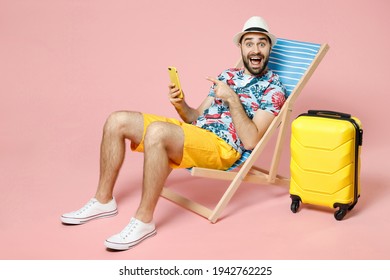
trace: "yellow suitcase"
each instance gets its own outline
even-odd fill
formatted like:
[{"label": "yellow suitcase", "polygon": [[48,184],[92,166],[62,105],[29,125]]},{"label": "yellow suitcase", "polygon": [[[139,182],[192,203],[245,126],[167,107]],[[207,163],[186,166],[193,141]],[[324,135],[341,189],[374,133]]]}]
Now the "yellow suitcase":
[{"label": "yellow suitcase", "polygon": [[334,214],[335,220],[341,220],[356,204],[360,195],[360,155],[363,133],[360,120],[348,114],[333,111],[309,110],[308,113],[299,115],[292,123],[291,147],[291,160],[290,164],[291,180],[290,184],[291,210],[295,214],[298,210],[301,203],[337,208]]}]

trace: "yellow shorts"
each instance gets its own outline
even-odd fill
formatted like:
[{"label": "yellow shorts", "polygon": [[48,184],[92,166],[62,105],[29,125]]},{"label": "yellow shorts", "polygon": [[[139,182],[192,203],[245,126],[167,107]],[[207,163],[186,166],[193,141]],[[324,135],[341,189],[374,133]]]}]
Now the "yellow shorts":
[{"label": "yellow shorts", "polygon": [[[166,122],[178,125],[183,129],[184,139],[183,157],[180,164],[170,162],[170,166],[173,168],[184,168],[199,167],[225,170],[232,166],[236,160],[240,158],[241,154],[223,140],[210,131],[194,126],[195,125],[185,123],[176,119],[158,116],[150,114],[143,114],[144,124],[144,128],[143,137],[144,138],[146,130],[149,124],[156,121]],[[139,146],[131,145],[132,151],[142,152],[144,151],[143,138]]]}]

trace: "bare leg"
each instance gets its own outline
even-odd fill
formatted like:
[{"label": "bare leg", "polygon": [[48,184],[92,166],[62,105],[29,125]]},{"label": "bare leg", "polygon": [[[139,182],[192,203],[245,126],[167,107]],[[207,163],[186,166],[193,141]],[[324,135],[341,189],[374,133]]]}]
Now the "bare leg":
[{"label": "bare leg", "polygon": [[[153,221],[153,216],[163,185],[172,169],[169,165],[170,161],[178,163],[182,160],[184,139],[184,133],[180,126],[164,122],[155,121],[149,125],[145,134],[144,145],[144,160],[143,183],[141,201],[135,215],[130,221],[128,225],[120,232],[106,239],[105,244],[107,248],[118,250],[126,250],[155,235],[156,233],[155,223]],[[118,143],[118,151],[111,148],[106,148],[102,144],[102,150],[106,152],[108,156],[102,157],[108,161],[103,162],[102,168],[108,168],[103,172],[102,177],[108,179],[107,181],[101,179],[101,185],[100,189],[108,194],[112,195],[112,188],[123,160],[124,152],[121,145],[123,142],[122,138],[127,137],[138,143],[140,139],[130,135],[124,136],[126,133],[119,137],[114,137],[111,143]],[[114,152],[115,159],[110,162],[113,155],[111,152]],[[107,164],[109,161],[112,165]]]},{"label": "bare leg", "polygon": [[161,191],[168,176],[172,170],[169,165],[169,161],[180,163],[183,155],[184,135],[183,131],[181,127],[173,124],[161,122],[155,122],[150,124],[145,135],[144,144],[144,162],[143,187],[141,201],[135,217],[140,220],[146,223],[152,221],[154,211],[160,195]]},{"label": "bare leg", "polygon": [[129,139],[132,143],[137,144],[142,140],[143,130],[143,117],[141,113],[135,112],[113,112],[108,118],[104,126],[101,145],[100,164],[100,174],[98,186],[95,196],[96,199],[102,203],[107,203],[112,199],[113,189],[118,176],[119,172],[124,160],[126,144],[124,140]]}]

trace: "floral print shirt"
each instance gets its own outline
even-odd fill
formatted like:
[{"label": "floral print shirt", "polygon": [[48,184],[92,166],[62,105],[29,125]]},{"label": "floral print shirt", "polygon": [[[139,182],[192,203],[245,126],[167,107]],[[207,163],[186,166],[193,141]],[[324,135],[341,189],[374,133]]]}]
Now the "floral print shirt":
[{"label": "floral print shirt", "polygon": [[[264,75],[257,77],[245,74],[243,69],[235,69],[227,69],[218,76],[218,80],[226,82],[239,96],[244,109],[249,118],[253,119],[256,111],[260,109],[271,113],[276,116],[279,112],[288,96],[285,88],[282,84],[278,75],[268,69]],[[244,153],[245,149],[236,132],[228,106],[220,99],[215,97],[214,86],[212,86],[209,93],[214,99],[211,106],[203,112],[193,124],[204,129],[211,131],[224,140],[240,153]]]}]

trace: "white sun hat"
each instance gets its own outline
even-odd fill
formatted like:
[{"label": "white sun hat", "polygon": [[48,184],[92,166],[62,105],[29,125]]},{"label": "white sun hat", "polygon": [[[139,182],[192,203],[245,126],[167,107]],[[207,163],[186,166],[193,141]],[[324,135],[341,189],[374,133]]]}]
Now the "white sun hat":
[{"label": "white sun hat", "polygon": [[270,39],[271,41],[271,45],[274,46],[275,45],[277,40],[276,36],[272,34],[269,32],[269,28],[267,23],[262,17],[258,16],[253,16],[246,21],[242,30],[242,32],[236,34],[233,38],[233,42],[237,45],[239,45],[242,37],[244,34],[249,33],[255,32],[260,33],[267,35]]}]

